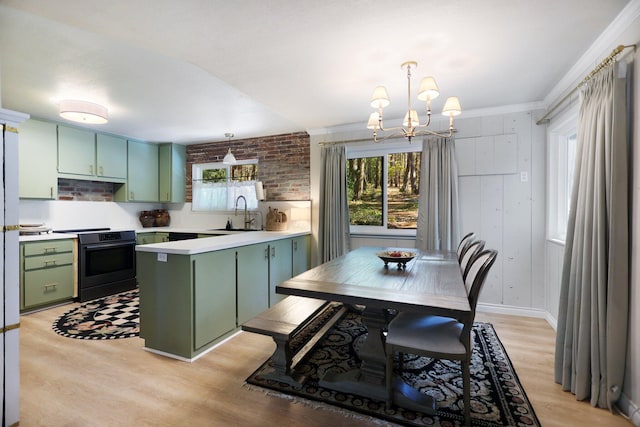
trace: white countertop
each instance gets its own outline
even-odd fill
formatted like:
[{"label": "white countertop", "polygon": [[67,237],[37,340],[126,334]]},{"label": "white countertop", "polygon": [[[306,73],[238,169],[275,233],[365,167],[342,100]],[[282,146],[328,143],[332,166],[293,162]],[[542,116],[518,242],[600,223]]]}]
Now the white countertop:
[{"label": "white countertop", "polygon": [[[285,231],[281,232],[271,231],[248,231],[230,232],[223,230],[175,229],[171,227],[170,232],[186,232],[204,234],[212,233],[219,234],[226,234],[215,236],[195,239],[140,245],[136,245],[136,251],[141,252],[167,253],[171,254],[190,255],[261,243],[292,237],[303,236],[311,233],[308,231]],[[153,229],[146,228],[145,230],[163,232],[161,228]],[[170,229],[164,229],[168,232]]]},{"label": "white countertop", "polygon": [[19,235],[19,242],[40,241],[51,240],[66,239],[70,239],[77,238],[77,235],[72,233],[45,233],[47,234],[29,235]]}]

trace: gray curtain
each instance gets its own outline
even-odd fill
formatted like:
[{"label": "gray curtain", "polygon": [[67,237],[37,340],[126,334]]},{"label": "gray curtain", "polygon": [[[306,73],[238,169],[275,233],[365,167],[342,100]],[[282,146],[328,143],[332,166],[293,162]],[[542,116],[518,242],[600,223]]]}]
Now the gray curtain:
[{"label": "gray curtain", "polygon": [[329,261],[350,251],[349,217],[347,191],[346,150],[344,145],[331,145],[322,147],[321,154],[321,165],[322,163],[320,186],[319,219],[319,259],[321,263]]},{"label": "gray curtain", "polygon": [[626,81],[616,76],[617,68],[615,64],[606,68],[586,83],[581,89],[582,100],[578,122],[576,160],[564,257],[557,330],[555,362],[555,379],[564,390],[573,392],[578,400],[590,400],[591,405],[611,409],[620,396],[624,377],[628,330],[629,257],[628,149]]},{"label": "gray curtain", "polygon": [[456,250],[460,239],[460,227],[458,193],[458,171],[455,153],[455,143],[453,138],[449,138],[430,136],[423,140],[420,180],[419,207],[417,226],[416,248],[423,250]]}]

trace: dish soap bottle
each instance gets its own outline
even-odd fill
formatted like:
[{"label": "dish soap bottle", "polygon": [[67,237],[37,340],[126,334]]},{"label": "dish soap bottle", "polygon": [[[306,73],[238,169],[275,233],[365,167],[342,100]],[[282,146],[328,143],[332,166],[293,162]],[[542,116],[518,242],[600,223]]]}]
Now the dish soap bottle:
[{"label": "dish soap bottle", "polygon": [[226,226],[226,230],[231,230],[232,228],[232,226],[229,217],[227,220]]}]

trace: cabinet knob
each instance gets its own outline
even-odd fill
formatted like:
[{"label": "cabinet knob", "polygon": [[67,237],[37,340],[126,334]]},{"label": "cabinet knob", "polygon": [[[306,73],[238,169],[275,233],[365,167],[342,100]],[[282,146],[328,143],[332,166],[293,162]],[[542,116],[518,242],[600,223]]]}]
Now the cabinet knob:
[{"label": "cabinet knob", "polygon": [[275,247],[272,247],[271,250],[271,256],[274,257],[275,257],[276,254]]},{"label": "cabinet knob", "polygon": [[94,174],[93,169],[93,165],[89,165],[89,172],[92,176]]},{"label": "cabinet knob", "polygon": [[268,259],[269,257],[269,250],[267,247],[265,250],[265,259]]},{"label": "cabinet knob", "polygon": [[134,192],[130,192],[130,200],[134,200],[135,199],[134,194]]},{"label": "cabinet knob", "polygon": [[102,166],[99,166],[99,175],[104,175],[103,168]]},{"label": "cabinet knob", "polygon": [[54,266],[56,265],[56,261],[54,260],[46,260],[45,259],[44,264],[45,267]]}]

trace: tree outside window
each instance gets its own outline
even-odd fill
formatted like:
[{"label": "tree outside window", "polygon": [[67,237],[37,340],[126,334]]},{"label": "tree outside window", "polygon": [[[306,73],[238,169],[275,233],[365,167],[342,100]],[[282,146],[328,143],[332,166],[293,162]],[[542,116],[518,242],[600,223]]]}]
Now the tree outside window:
[{"label": "tree outside window", "polygon": [[415,229],[417,224],[419,187],[420,183],[420,152],[413,151],[385,153],[381,155],[356,157],[349,158],[347,164],[347,179],[350,221],[351,225],[377,227],[389,229]]}]

